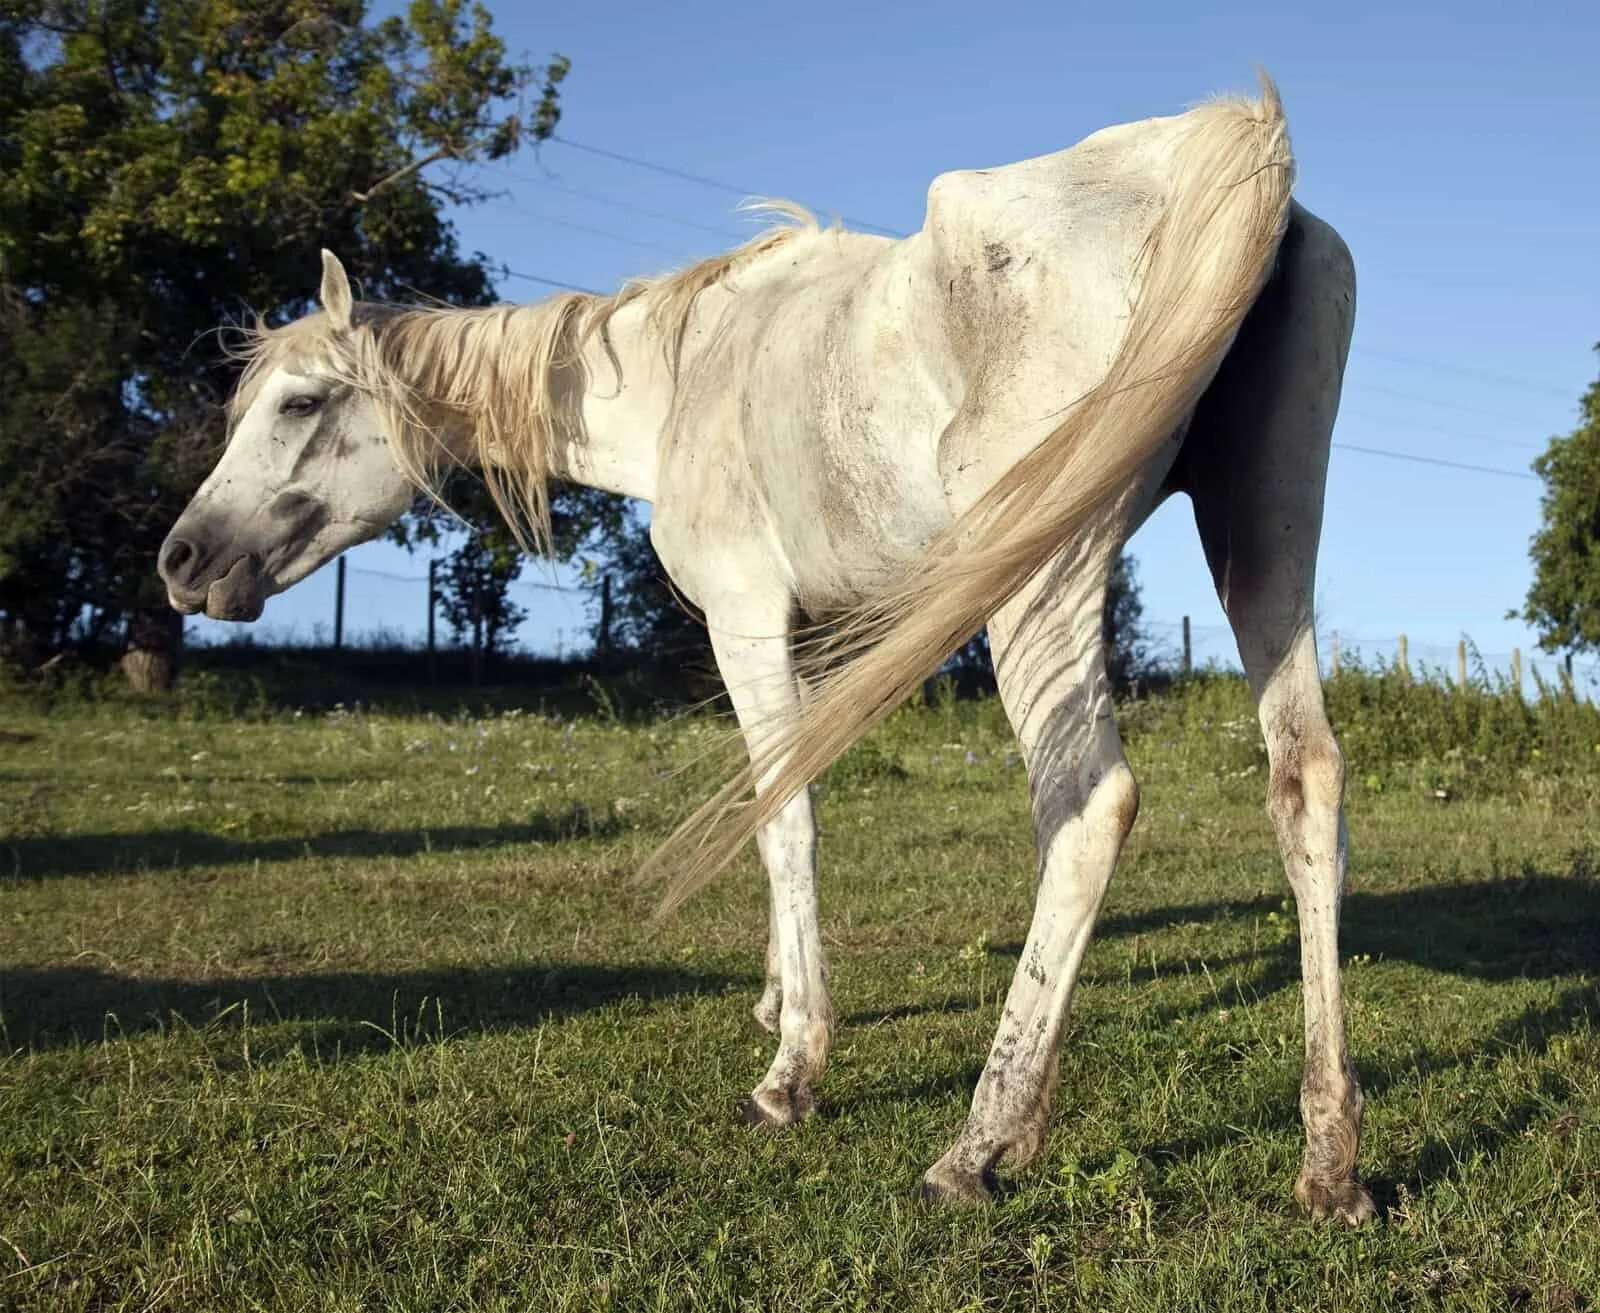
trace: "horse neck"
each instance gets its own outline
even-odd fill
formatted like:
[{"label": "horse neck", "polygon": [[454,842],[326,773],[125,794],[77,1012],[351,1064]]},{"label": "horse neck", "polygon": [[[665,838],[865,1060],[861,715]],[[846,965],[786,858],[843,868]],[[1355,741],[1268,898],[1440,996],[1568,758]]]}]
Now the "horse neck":
[{"label": "horse neck", "polygon": [[637,301],[622,306],[611,318],[604,334],[590,333],[583,346],[581,378],[585,381],[576,425],[564,426],[555,454],[555,473],[568,481],[647,501],[655,500],[658,439],[670,410],[674,383],[660,339],[650,322],[644,305]]},{"label": "horse neck", "polygon": [[[612,315],[606,333],[586,333],[575,368],[569,333],[584,331],[583,307],[559,301],[489,310],[430,310],[412,317],[403,312],[388,331],[400,338],[392,367],[401,387],[416,399],[422,431],[470,467],[507,456],[529,478],[562,480],[645,500],[653,499],[656,480],[656,442],[671,400],[671,378],[650,323],[641,308],[629,303]],[[516,382],[541,375],[534,395],[519,394]],[[562,325],[549,317],[561,313]]]}]

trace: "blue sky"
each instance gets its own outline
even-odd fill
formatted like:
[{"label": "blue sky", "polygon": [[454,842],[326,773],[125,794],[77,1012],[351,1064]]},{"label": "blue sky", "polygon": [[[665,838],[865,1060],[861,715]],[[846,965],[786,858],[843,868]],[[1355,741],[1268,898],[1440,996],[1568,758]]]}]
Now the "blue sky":
[{"label": "blue sky", "polygon": [[[1322,629],[1373,641],[1407,631],[1415,652],[1443,657],[1464,631],[1490,656],[1533,646],[1531,632],[1503,615],[1522,601],[1529,577],[1526,543],[1538,524],[1538,482],[1378,457],[1351,448],[1379,448],[1521,473],[1551,434],[1571,430],[1600,336],[1599,78],[1594,74],[1600,7],[1584,4],[1305,7],[1281,4],[862,4],[845,8],[708,1],[676,4],[490,5],[510,47],[538,61],[555,50],[571,56],[562,137],[903,232],[920,226],[928,182],[943,169],[996,165],[1061,148],[1105,124],[1175,111],[1213,91],[1249,87],[1259,63],[1280,83],[1300,164],[1299,198],[1340,229],[1355,252],[1360,282],[1356,337],[1332,466],[1319,580]],[[480,174],[506,195],[457,217],[464,245],[523,272],[596,288],[721,250],[748,230],[734,195],[554,142]],[[1147,616],[1158,636],[1190,614],[1202,655],[1232,655],[1184,500],[1174,499],[1135,539]],[[421,587],[369,574],[422,575],[426,561],[376,544],[352,552],[348,628],[420,631]],[[307,637],[332,617],[331,568],[270,603],[260,628]],[[581,642],[582,609],[560,594],[529,590],[524,642],[545,651]],[[507,299],[538,299],[540,286],[507,279]]]}]

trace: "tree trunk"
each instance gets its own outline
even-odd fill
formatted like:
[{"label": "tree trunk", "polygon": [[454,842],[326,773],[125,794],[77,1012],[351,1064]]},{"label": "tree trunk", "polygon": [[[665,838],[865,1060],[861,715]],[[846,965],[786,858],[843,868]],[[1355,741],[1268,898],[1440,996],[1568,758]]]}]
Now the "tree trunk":
[{"label": "tree trunk", "polygon": [[169,606],[163,606],[134,610],[128,621],[128,647],[120,663],[131,689],[140,695],[170,691],[176,679],[183,632],[182,617]]}]

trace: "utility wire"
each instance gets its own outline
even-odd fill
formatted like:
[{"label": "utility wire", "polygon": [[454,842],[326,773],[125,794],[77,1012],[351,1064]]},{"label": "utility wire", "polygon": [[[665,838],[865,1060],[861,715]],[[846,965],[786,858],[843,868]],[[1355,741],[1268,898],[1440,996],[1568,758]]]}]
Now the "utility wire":
[{"label": "utility wire", "polygon": [[1556,385],[1483,370],[1475,367],[1364,346],[1357,345],[1352,348],[1353,353],[1414,366],[1524,389],[1533,392],[1558,396],[1570,401],[1574,399],[1569,391]]},{"label": "utility wire", "polygon": [[[747,188],[627,154],[578,142],[557,133],[549,139],[576,150],[683,181],[711,188],[746,199],[759,196],[769,196],[775,193],[755,188]],[[841,214],[839,218],[853,227],[897,238],[907,236],[904,232],[853,216]]]},{"label": "utility wire", "polygon": [[591,288],[541,276],[522,272],[508,268],[502,269],[506,276],[561,290],[571,291],[594,296],[602,296],[606,294]]},{"label": "utility wire", "polygon": [[[1353,347],[1354,353],[1519,388],[1571,400],[1569,390],[1554,384],[1479,369],[1450,362],[1358,344]],[[577,151],[745,198],[773,193],[737,186],[729,182],[694,173],[648,159],[576,141],[561,134],[555,134],[549,139]],[[846,214],[839,217],[850,226],[898,238],[907,236],[903,231]]]},{"label": "utility wire", "polygon": [[607,229],[545,214],[502,202],[485,201],[486,206],[507,211],[538,222],[599,237],[619,243],[663,253],[675,259],[690,259],[695,258],[683,252],[649,240],[636,238]]},{"label": "utility wire", "polygon": [[1485,466],[1414,454],[1341,442],[1334,442],[1330,444],[1335,448],[1376,456],[1473,472],[1538,482],[1536,475],[1502,468]]},{"label": "utility wire", "polygon": [[[1441,466],[1471,472],[1536,481],[1536,476],[1528,473],[1449,460],[1335,441],[1333,447],[1387,458]],[[604,295],[587,287],[507,268],[505,272],[507,276],[550,287],[592,295]]]},{"label": "utility wire", "polygon": [[1358,407],[1341,406],[1340,415],[1358,418],[1372,424],[1378,424],[1400,432],[1419,430],[1434,432],[1462,440],[1486,444],[1493,446],[1533,451],[1543,450],[1542,445],[1514,439],[1464,431],[1448,424],[1439,424],[1410,419],[1396,419],[1374,413]]},{"label": "utility wire", "polygon": [[[403,575],[362,567],[350,566],[346,569],[350,575],[364,575],[398,583],[417,584],[425,584],[428,580],[427,575]],[[582,586],[553,584],[547,584],[519,578],[509,581],[509,586],[514,587],[565,593],[578,593],[586,591]]]},{"label": "utility wire", "polygon": [[557,192],[626,212],[733,240],[745,240],[750,234],[675,215],[602,194],[573,187],[548,179],[506,171],[505,176],[540,188]]},{"label": "utility wire", "polygon": [[1367,382],[1361,379],[1346,383],[1346,389],[1353,387],[1359,390],[1396,399],[1468,413],[1518,424],[1526,424],[1526,416],[1440,397],[1432,397]]}]

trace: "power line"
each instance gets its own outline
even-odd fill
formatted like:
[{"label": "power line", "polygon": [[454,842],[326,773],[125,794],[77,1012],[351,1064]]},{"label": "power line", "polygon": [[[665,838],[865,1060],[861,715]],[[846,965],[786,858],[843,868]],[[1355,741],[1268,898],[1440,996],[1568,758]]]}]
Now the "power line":
[{"label": "power line", "polygon": [[1339,442],[1333,442],[1332,447],[1370,455],[1479,473],[1532,481],[1539,481],[1535,475],[1501,468],[1484,466],[1445,459]]},{"label": "power line", "polygon": [[1358,344],[1352,348],[1353,353],[1477,379],[1544,394],[1559,396],[1570,401],[1574,399],[1568,389],[1551,384],[1483,370],[1475,367],[1364,346]]},{"label": "power line", "polygon": [[[1475,367],[1358,344],[1352,348],[1354,353],[1519,388],[1538,393],[1572,399],[1569,390],[1554,384],[1481,369]],[[729,182],[629,154],[580,142],[556,133],[549,139],[575,150],[693,184],[707,187],[743,198],[775,194],[761,189],[741,187]],[[839,218],[853,227],[896,238],[908,236],[904,231],[847,214],[841,214]]]},{"label": "power line", "polygon": [[[1433,465],[1465,471],[1533,481],[1537,481],[1536,476],[1528,473],[1390,450],[1334,441],[1334,447],[1380,457]],[[505,272],[507,276],[558,289],[599,296],[605,294],[587,287],[507,268]],[[1414,427],[1436,427],[1440,426],[1414,425]]]},{"label": "power line", "polygon": [[718,236],[743,241],[749,234],[675,215],[602,194],[568,186],[554,181],[506,171],[505,177],[626,212]]},{"label": "power line", "polygon": [[506,276],[561,290],[571,291],[594,296],[603,296],[607,294],[584,286],[519,271],[508,268],[503,269]]},{"label": "power line", "polygon": [[1340,413],[1363,419],[1371,423],[1380,424],[1402,431],[1423,430],[1461,439],[1501,447],[1506,447],[1532,451],[1542,450],[1542,445],[1528,442],[1463,431],[1451,425],[1409,419],[1395,420],[1358,408],[1342,407]]},{"label": "power line", "polygon": [[[390,572],[354,566],[348,566],[348,573],[354,575],[364,575],[398,583],[415,584],[425,584],[429,581],[427,575],[402,575]],[[579,593],[587,591],[581,586],[542,583],[530,580],[515,579],[508,582],[509,586],[546,591],[568,593]]]},{"label": "power line", "polygon": [[351,565],[347,567],[347,573],[371,576],[395,582],[408,583],[424,583],[428,580],[426,576],[408,576]]},{"label": "power line", "polygon": [[1354,387],[1360,390],[1397,399],[1473,414],[1520,424],[1526,422],[1526,417],[1506,411],[1460,402],[1450,399],[1422,395],[1367,382],[1358,378],[1353,382],[1346,381],[1346,389]]},{"label": "power line", "polygon": [[[775,193],[757,188],[747,188],[628,154],[578,142],[557,133],[551,140],[576,150],[686,182],[707,187],[745,199]],[[873,231],[889,237],[900,238],[907,236],[904,232],[857,217],[841,214],[840,219],[856,228]]]},{"label": "power line", "polygon": [[535,221],[583,233],[640,248],[657,251],[676,259],[693,259],[687,253],[644,239],[636,238],[599,227],[544,214],[501,202],[488,201],[483,203],[491,208],[504,210]]}]

